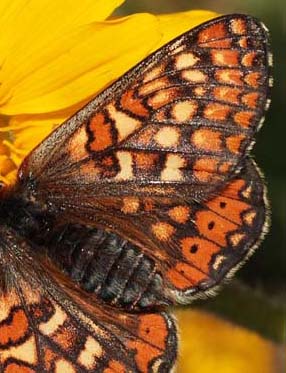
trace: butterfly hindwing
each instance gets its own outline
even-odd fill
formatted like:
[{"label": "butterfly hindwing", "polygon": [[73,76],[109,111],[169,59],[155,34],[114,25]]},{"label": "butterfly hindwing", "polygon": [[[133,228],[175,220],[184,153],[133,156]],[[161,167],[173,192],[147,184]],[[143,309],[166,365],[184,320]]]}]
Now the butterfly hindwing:
[{"label": "butterfly hindwing", "polygon": [[[101,199],[101,221],[113,219],[112,232],[96,228],[72,225],[67,228],[60,228],[54,239],[57,243],[48,246],[49,255],[70,277],[88,291],[96,293],[101,299],[124,308],[139,309],[158,307],[170,304],[185,303],[214,289],[221,284],[225,277],[229,277],[252,252],[267,229],[267,208],[266,193],[262,178],[253,160],[247,159],[240,173],[227,183],[225,187],[207,200],[199,202],[183,198],[128,196],[121,198],[112,198]],[[91,224],[86,206],[68,213],[69,221]],[[81,203],[85,206],[84,197]]]},{"label": "butterfly hindwing", "polygon": [[115,312],[107,305],[103,306],[96,298],[89,297],[75,288],[73,284],[62,276],[48,263],[43,263],[34,253],[27,243],[18,237],[14,230],[1,226],[0,256],[1,260],[0,315],[0,370],[4,373],[13,372],[42,373],[46,372],[85,373],[100,372],[104,373],[143,372],[166,372],[172,367],[176,354],[176,333],[174,323],[171,317],[165,313],[132,315],[122,312]]}]

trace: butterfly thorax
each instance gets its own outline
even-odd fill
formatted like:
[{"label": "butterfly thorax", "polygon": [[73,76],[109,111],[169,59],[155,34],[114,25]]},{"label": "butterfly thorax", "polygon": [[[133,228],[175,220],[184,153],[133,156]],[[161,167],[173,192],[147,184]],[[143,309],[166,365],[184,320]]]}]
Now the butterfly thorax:
[{"label": "butterfly thorax", "polygon": [[14,229],[20,235],[25,238],[28,238],[38,236],[40,232],[47,231],[50,229],[52,219],[42,207],[35,203],[26,200],[20,196],[18,198],[17,194],[12,194],[3,197],[0,201],[0,224],[4,224]]}]

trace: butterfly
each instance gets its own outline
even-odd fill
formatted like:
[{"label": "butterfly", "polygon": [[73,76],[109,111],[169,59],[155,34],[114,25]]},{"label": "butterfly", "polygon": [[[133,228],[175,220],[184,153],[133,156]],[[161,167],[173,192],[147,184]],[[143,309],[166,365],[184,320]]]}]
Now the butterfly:
[{"label": "butterfly", "polygon": [[27,156],[20,167],[16,184],[12,187],[2,187],[0,203],[0,372],[58,372],[169,372],[177,357],[177,333],[174,319],[167,311],[168,306],[190,303],[193,299],[211,294],[246,260],[258,245],[267,229],[267,200],[262,175],[249,153],[269,103],[271,57],[267,30],[262,23],[247,15],[226,15],[207,22],[174,39],[130,70],[59,127]]}]

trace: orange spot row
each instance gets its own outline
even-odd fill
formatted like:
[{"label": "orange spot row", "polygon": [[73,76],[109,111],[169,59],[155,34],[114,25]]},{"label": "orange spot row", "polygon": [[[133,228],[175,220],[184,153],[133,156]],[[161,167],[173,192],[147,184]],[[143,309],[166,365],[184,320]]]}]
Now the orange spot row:
[{"label": "orange spot row", "polygon": [[249,85],[255,88],[257,88],[259,85],[259,80],[261,77],[261,73],[257,72],[251,72],[245,76],[244,81]]},{"label": "orange spot row", "polygon": [[255,108],[257,105],[258,100],[259,96],[260,95],[256,92],[250,92],[252,93],[245,94],[242,98],[242,102],[246,105],[251,108]]},{"label": "orange spot row", "polygon": [[[242,79],[243,77],[242,71],[241,71],[237,69],[221,69],[216,72],[215,77],[220,83],[232,84],[241,86],[243,83]],[[259,80],[261,77],[261,73],[257,72],[252,72],[245,75],[244,80],[245,83],[254,88],[257,88],[259,85]]]},{"label": "orange spot row", "polygon": [[[204,117],[209,120],[218,121],[225,121],[233,109],[230,106],[222,104],[214,103],[210,103],[205,107],[204,112]],[[251,111],[238,111],[233,115],[233,119],[236,124],[243,127],[250,127],[253,122],[253,118],[255,113]],[[247,94],[244,98],[244,104],[246,104],[250,107],[253,108],[259,98],[260,97],[253,93]]]},{"label": "orange spot row", "polygon": [[242,58],[242,64],[247,67],[250,67],[254,65],[255,57],[256,59],[257,53],[253,51],[252,52],[246,53]]}]

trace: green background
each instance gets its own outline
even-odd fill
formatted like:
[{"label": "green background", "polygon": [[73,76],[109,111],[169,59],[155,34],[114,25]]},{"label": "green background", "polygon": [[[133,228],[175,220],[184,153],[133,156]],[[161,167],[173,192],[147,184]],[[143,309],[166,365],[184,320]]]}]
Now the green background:
[{"label": "green background", "polygon": [[285,89],[286,61],[286,0],[246,0],[219,1],[157,0],[145,0],[137,1],[127,0],[117,13],[121,15],[137,12],[165,13],[196,9],[212,10],[221,14],[232,13],[243,13],[250,14],[262,20],[270,30],[272,47],[274,55],[274,69],[273,74],[275,83],[272,93],[272,104],[266,118],[264,126],[257,137],[257,142],[253,152],[260,168],[263,170],[268,187],[272,214],[272,220],[270,232],[260,248],[246,265],[238,273],[235,281],[225,287],[216,298],[196,303],[195,307],[206,308],[222,316],[259,332],[263,335],[276,341],[285,341],[286,280],[286,186],[286,93]]}]

